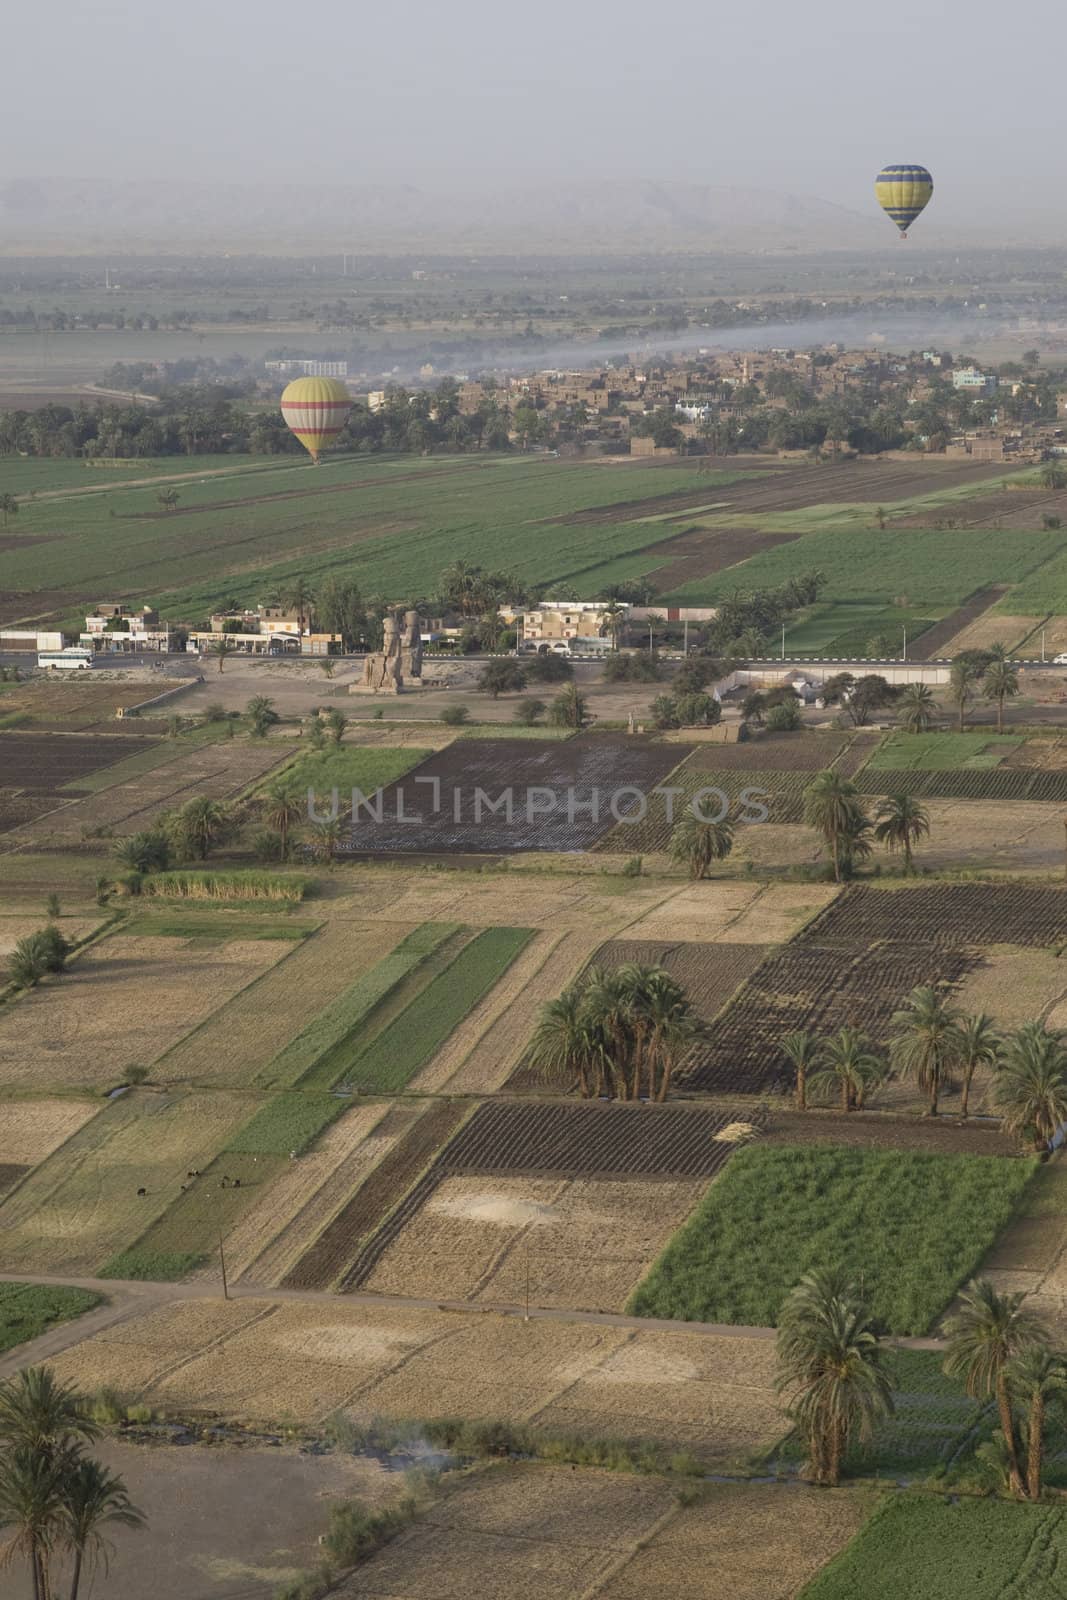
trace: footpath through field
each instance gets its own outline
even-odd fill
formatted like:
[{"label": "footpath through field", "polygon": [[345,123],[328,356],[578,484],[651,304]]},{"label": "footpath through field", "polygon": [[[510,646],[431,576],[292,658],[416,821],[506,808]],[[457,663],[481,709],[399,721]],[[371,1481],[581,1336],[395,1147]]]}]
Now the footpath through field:
[{"label": "footpath through field", "polygon": [[[329,1303],[335,1305],[453,1312],[468,1316],[490,1313],[504,1317],[561,1323],[609,1326],[642,1331],[682,1332],[716,1338],[775,1340],[775,1328],[639,1317],[618,1313],[585,1311],[504,1304],[498,1305],[351,1291],[340,1295],[330,1290],[264,1289],[262,1285],[236,1283],[229,1286],[229,1298],[277,1302]],[[106,1328],[175,1302],[221,1299],[221,1283],[189,1282],[182,1283],[0,1273],[0,1281],[86,1289],[107,1297],[107,1303],[73,1321],[56,1326],[0,1357],[0,1382],[24,1367],[48,1360]],[[887,1337],[884,1344],[914,1350],[941,1350],[944,1341],[929,1337]]]}]

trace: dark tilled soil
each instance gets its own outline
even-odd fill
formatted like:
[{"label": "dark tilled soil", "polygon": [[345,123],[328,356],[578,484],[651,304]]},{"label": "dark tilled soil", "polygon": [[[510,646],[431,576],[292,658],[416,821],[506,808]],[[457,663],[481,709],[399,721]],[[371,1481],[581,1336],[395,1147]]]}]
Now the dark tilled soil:
[{"label": "dark tilled soil", "polygon": [[666,559],[664,565],[654,570],[655,587],[662,593],[668,593],[695,579],[705,577],[738,564],[761,552],[796,540],[800,534],[760,532],[750,529],[700,529],[689,531],[660,545],[649,546],[648,551],[662,552]]},{"label": "dark tilled soil", "polygon": [[[30,1166],[11,1163],[0,1163],[0,1196],[4,1196],[31,1170]],[[2,962],[0,962],[0,971],[2,971]]]},{"label": "dark tilled soil", "polygon": [[820,945],[841,944],[856,950],[875,940],[929,941],[954,945],[1009,944],[1045,948],[1067,939],[1067,888],[1017,884],[949,884],[925,886],[897,892],[853,885],[831,903],[804,930],[804,941]]},{"label": "dark tilled soil", "polygon": [[[621,792],[634,788],[647,797],[688,754],[691,746],[650,743],[641,739],[587,733],[561,743],[523,740],[460,741],[436,753],[381,794],[381,822],[362,810],[351,831],[351,851],[364,852],[495,854],[526,850],[565,852],[588,849],[616,823],[610,808],[614,797],[620,815],[639,804],[637,796]],[[506,805],[510,793],[511,818],[504,808],[494,815],[488,805]]]},{"label": "dark tilled soil", "polygon": [[344,1207],[282,1281],[282,1288],[325,1289],[343,1275],[343,1286],[353,1287],[349,1280],[359,1258],[361,1243],[372,1236],[469,1111],[465,1102],[442,1101],[432,1105],[412,1124],[410,1106],[399,1105],[391,1109],[377,1130],[382,1136],[397,1130],[392,1124],[409,1124],[392,1149],[368,1175]]},{"label": "dark tilled soil", "polygon": [[0,783],[7,787],[37,794],[52,794],[66,783],[113,764],[137,751],[150,748],[156,741],[141,737],[88,735],[84,736],[11,732],[0,734]]},{"label": "dark tilled soil", "polygon": [[771,1110],[763,1136],[764,1142],[781,1145],[820,1143],[937,1153],[1012,1156],[1017,1155],[1017,1146],[997,1128],[982,1122],[962,1121],[954,1117],[927,1118],[923,1117],[903,1118],[877,1112],[844,1114],[823,1110],[800,1113],[775,1107]]},{"label": "dark tilled soil", "polygon": [[710,1021],[738,988],[756,969],[771,947],[752,944],[714,944],[691,942],[668,943],[633,940],[614,940],[602,945],[590,964],[610,971],[631,963],[662,966],[684,986],[691,1004],[702,1019]]},{"label": "dark tilled soil", "polygon": [[740,771],[753,772],[818,772],[836,764],[850,743],[850,735],[798,731],[785,734],[754,733],[751,737],[735,744],[710,744],[698,746],[685,764],[690,769],[705,772]]}]

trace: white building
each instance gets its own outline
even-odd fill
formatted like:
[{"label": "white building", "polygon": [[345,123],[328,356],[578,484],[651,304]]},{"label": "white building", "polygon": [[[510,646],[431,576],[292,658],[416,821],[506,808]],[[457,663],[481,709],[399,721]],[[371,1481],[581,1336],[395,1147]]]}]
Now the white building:
[{"label": "white building", "polygon": [[979,395],[990,396],[996,392],[998,380],[995,375],[984,373],[973,367],[955,369],[951,377],[954,389],[972,392]]}]

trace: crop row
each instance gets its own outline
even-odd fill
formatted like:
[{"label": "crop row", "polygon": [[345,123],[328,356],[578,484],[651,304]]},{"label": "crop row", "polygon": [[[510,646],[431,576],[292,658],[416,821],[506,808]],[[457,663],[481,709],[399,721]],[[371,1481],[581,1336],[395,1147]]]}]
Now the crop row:
[{"label": "crop row", "polygon": [[701,1018],[710,1021],[742,983],[758,966],[765,956],[767,947],[753,944],[714,944],[695,942],[670,943],[635,940],[613,940],[601,946],[589,965],[610,971],[631,963],[663,967],[683,985],[690,1003]]},{"label": "crop row", "polygon": [[867,768],[854,779],[859,792],[870,795],[905,794],[919,797],[1067,803],[1067,772],[1032,770],[1000,767],[989,769],[962,769],[941,771],[913,770],[891,771]]},{"label": "crop row", "polygon": [[781,1051],[781,1039],[791,1031],[806,1029],[825,1036],[848,1024],[861,1028],[877,1042],[885,1043],[892,1014],[916,984],[949,985],[957,983],[977,962],[977,955],[965,949],[916,942],[877,945],[852,955],[840,948],[806,941],[783,948],[765,961],[719,1018],[710,1041],[696,1046],[678,1078],[685,1089],[717,1094],[786,1092],[792,1077]]},{"label": "crop row", "polygon": [[809,923],[803,935],[805,941],[861,946],[882,939],[976,945],[1005,944],[1044,948],[1067,940],[1067,890],[1048,886],[1016,884],[953,884],[894,891],[851,885]]}]

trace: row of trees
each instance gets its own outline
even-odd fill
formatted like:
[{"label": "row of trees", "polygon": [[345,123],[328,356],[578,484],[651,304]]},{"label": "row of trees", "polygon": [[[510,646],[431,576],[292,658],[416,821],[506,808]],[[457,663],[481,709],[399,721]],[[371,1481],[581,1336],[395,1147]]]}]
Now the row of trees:
[{"label": "row of trees", "polygon": [[837,770],[831,768],[817,774],[803,794],[803,821],[821,835],[829,851],[835,881],[840,882],[849,877],[857,865],[872,854],[875,842],[884,845],[890,853],[901,851],[907,871],[912,869],[914,846],[930,832],[929,815],[919,800],[906,793],[888,796],[879,803],[872,820],[855,783]]},{"label": "row of trees", "polygon": [[937,1116],[941,1097],[956,1087],[961,1087],[961,1117],[968,1118],[970,1094],[975,1072],[984,1069],[993,1072],[993,1099],[1006,1130],[1040,1151],[1046,1149],[1058,1127],[1067,1120],[1067,1034],[1033,1019],[1006,1036],[997,1031],[991,1017],[983,1012],[968,1014],[953,1006],[944,992],[928,984],[915,987],[892,1017],[887,1058],[880,1053],[862,1030],[849,1024],[827,1039],[807,1030],[795,1030],[781,1039],[781,1049],[795,1076],[795,1104],[799,1110],[807,1110],[809,1093],[839,1097],[843,1113],[862,1109],[872,1091],[893,1076],[912,1081],[927,1098],[929,1116]]},{"label": "row of trees", "polygon": [[[880,1331],[863,1297],[841,1268],[826,1268],[805,1275],[787,1298],[780,1316],[777,1339],[777,1389],[786,1399],[788,1413],[808,1447],[808,1470],[816,1483],[836,1486],[850,1445],[865,1439],[894,1412],[894,1400]],[[1067,1356],[1057,1348],[1048,1329],[1019,1293],[1000,1294],[986,1279],[970,1281],[944,1326],[947,1348],[942,1368],[975,1399],[995,1402],[1000,1426],[990,1442],[980,1447],[977,1455],[995,1470],[999,1483],[1018,1498],[1036,1501],[1041,1497],[1044,1442],[1050,1405],[1062,1406],[1067,1390]]]},{"label": "row of trees", "polygon": [[[58,1382],[50,1368],[29,1368],[0,1387],[0,1532],[0,1570],[20,1559],[29,1565],[34,1600],[78,1600],[85,1574],[92,1582],[99,1567],[106,1573],[112,1548],[106,1530],[115,1528],[144,1529],[145,1517],[131,1501],[124,1481],[87,1452],[86,1446],[99,1439],[102,1429],[93,1419],[87,1397]],[[67,1583],[60,1588],[60,1565],[67,1566]]]}]

